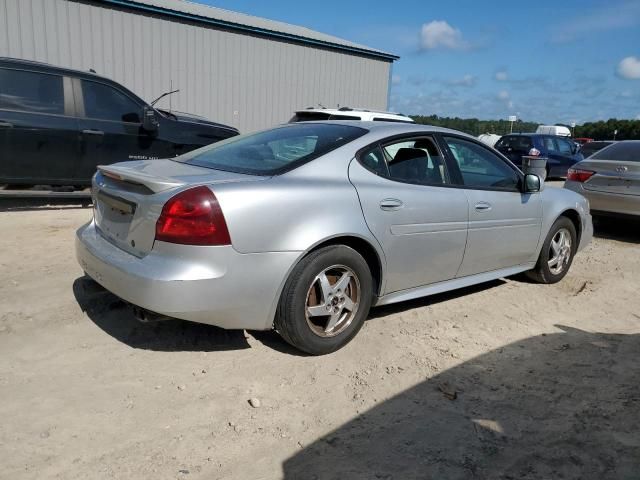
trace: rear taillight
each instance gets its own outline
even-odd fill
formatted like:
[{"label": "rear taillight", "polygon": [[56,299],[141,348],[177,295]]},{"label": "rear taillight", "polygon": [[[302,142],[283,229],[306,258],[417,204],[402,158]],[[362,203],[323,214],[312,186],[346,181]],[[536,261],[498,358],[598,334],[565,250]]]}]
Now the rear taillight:
[{"label": "rear taillight", "polygon": [[582,183],[586,181],[593,176],[595,172],[587,170],[585,170],[570,168],[567,174],[567,180],[575,181]]},{"label": "rear taillight", "polygon": [[231,241],[225,219],[219,204],[213,192],[205,186],[200,186],[182,192],[171,198],[164,206],[161,214],[156,224],[156,234],[155,239],[166,242],[191,245],[230,245]]},{"label": "rear taillight", "polygon": [[534,148],[531,148],[529,151],[528,155],[531,156],[540,156],[541,154],[541,153],[538,149]]}]

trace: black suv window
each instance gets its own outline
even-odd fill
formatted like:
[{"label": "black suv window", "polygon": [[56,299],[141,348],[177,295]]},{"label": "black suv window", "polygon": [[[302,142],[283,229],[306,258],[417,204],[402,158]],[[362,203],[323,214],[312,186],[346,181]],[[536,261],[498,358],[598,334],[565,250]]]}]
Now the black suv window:
[{"label": "black suv window", "polygon": [[48,114],[64,114],[63,78],[60,76],[27,71],[7,69],[0,69],[0,108],[5,109]]},{"label": "black suv window", "polygon": [[512,191],[518,189],[519,181],[519,175],[499,157],[486,148],[473,142],[454,137],[444,137],[447,144],[453,156],[459,167],[465,186],[483,188],[502,189]]},{"label": "black suv window", "polygon": [[85,116],[89,118],[122,122],[135,123],[140,123],[140,119],[141,107],[129,97],[115,89],[107,85],[91,81],[82,80],[82,87],[84,103]]},{"label": "black suv window", "polygon": [[511,151],[528,153],[533,146],[532,139],[527,136],[519,136],[504,136],[496,143],[495,147],[501,151],[505,151],[511,148]]}]

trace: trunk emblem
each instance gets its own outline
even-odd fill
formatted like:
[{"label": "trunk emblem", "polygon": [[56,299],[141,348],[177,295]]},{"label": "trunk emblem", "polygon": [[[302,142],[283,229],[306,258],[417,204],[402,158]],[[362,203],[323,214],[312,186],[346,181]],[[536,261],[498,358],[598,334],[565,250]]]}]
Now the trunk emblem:
[{"label": "trunk emblem", "polygon": [[618,172],[626,172],[628,169],[628,167],[624,166],[619,166],[618,168],[617,166],[615,170]]}]

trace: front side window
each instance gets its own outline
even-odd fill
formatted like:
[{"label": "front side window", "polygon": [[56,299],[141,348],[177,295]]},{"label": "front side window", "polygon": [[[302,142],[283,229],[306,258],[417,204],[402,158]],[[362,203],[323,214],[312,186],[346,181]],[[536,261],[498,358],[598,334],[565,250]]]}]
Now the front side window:
[{"label": "front side window", "polygon": [[448,177],[443,157],[433,139],[429,137],[407,139],[385,144],[381,148],[376,146],[362,153],[359,161],[366,167],[380,175],[396,181],[426,185],[440,185],[448,183]]},{"label": "front side window", "polygon": [[567,141],[562,139],[556,139],[556,141],[558,145],[558,149],[561,154],[566,155],[571,155],[572,153],[572,148],[571,144]]},{"label": "front side window", "polygon": [[444,137],[447,144],[459,168],[465,186],[480,188],[485,188],[510,190],[517,190],[519,183],[519,175],[499,157],[486,148],[473,142],[454,137]]},{"label": "front side window", "polygon": [[141,107],[129,97],[115,89],[107,85],[92,81],[82,80],[82,86],[85,114],[88,118],[121,122],[132,123],[141,123],[140,119]]},{"label": "front side window", "polygon": [[237,136],[194,151],[174,160],[208,168],[258,175],[269,175],[281,173],[327,153],[344,145],[367,133],[365,129],[337,124],[323,123],[316,124],[300,122],[256,133]]},{"label": "front side window", "polygon": [[551,137],[543,137],[543,144],[545,149],[550,152],[557,152],[558,150],[557,144],[555,139]]},{"label": "front side window", "polygon": [[63,78],[59,76],[34,72],[0,68],[0,109],[15,110],[35,113],[52,114],[64,114]]}]

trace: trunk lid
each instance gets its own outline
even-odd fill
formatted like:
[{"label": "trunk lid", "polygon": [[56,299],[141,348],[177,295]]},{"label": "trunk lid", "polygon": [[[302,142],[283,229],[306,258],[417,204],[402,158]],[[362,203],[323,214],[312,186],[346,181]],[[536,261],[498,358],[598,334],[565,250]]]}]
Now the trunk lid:
[{"label": "trunk lid", "polygon": [[584,183],[584,189],[591,191],[628,195],[640,195],[640,162],[619,161],[609,160],[586,160],[573,167],[576,168],[594,171],[596,173]]},{"label": "trunk lid", "polygon": [[101,235],[114,245],[138,257],[144,257],[153,247],[156,223],[165,203],[178,192],[188,188],[200,185],[209,185],[215,187],[216,184],[264,180],[270,177],[265,177],[228,172],[195,166],[170,160],[146,160],[142,161],[127,162],[98,167],[98,172],[94,178],[92,188],[94,211],[94,221]]}]

